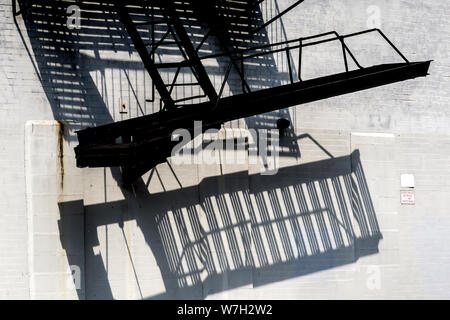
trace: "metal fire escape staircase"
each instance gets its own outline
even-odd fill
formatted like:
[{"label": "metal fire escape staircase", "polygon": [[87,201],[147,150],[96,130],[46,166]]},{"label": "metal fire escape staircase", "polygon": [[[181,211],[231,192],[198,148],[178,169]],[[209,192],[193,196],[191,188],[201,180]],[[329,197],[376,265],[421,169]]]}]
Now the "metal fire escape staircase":
[{"label": "metal fire escape staircase", "polygon": [[[156,165],[166,161],[178,141],[172,141],[172,134],[174,130],[181,128],[194,132],[194,121],[203,121],[202,131],[213,128],[219,128],[225,122],[332,97],[427,75],[431,61],[417,62],[410,62],[379,29],[374,29],[346,35],[340,35],[335,31],[313,36],[239,50],[228,50],[224,53],[200,57],[198,52],[208,34],[196,48],[192,42],[180,18],[173,1],[154,1],[161,11],[163,19],[146,18],[145,14],[138,16],[130,14],[130,9],[135,12],[136,8],[122,3],[116,4],[117,11],[161,98],[161,110],[154,114],[83,130],[78,132],[79,145],[75,148],[78,167],[122,167],[123,179],[125,183],[131,183]],[[251,91],[246,81],[243,61],[264,55],[285,52],[288,58],[289,80],[288,84],[256,91]],[[342,48],[345,72],[303,81],[301,77],[302,48],[337,40]],[[382,37],[400,56],[403,62],[365,67],[361,65],[345,43],[345,39],[372,32],[379,33]],[[197,82],[180,84],[200,87],[204,95],[174,99],[172,95],[181,68],[190,68]],[[202,60],[229,56],[230,63],[226,69],[223,82],[217,93],[203,65]],[[161,44],[171,44],[177,47],[183,59],[178,62],[156,63],[154,58],[155,52]],[[157,43],[152,39],[147,44],[139,31],[140,26],[150,24],[166,24],[167,31]],[[234,67],[242,80],[243,93],[222,97],[225,85]],[[176,68],[175,76],[170,84],[164,83],[159,70],[166,68]],[[298,76],[295,80],[291,64],[290,53],[294,50],[298,50]],[[205,101],[185,105],[185,101],[203,97]],[[350,71],[349,60],[358,68]],[[226,35],[220,41],[227,42]]]},{"label": "metal fire escape staircase", "polygon": [[[134,21],[126,4],[120,3],[116,5],[117,11],[133,43],[143,62],[145,67],[150,75],[159,94],[164,108],[171,109],[175,107],[176,103],[190,99],[199,98],[196,96],[174,101],[171,96],[172,91],[176,84],[177,77],[183,67],[189,67],[194,75],[198,82],[184,85],[199,85],[211,102],[215,103],[217,100],[217,94],[199,58],[197,51],[194,47],[173,5],[169,4],[169,2],[159,1],[159,5],[163,18],[159,20],[155,20],[153,14],[151,20],[143,21]],[[159,46],[165,44],[177,45],[181,55],[185,59],[180,62],[162,63],[155,63],[154,59],[154,55]],[[158,42],[155,42],[153,36],[151,42],[144,42],[138,29],[138,27],[149,24],[166,24],[168,29]],[[165,84],[158,70],[165,68],[177,68],[173,82],[170,84]],[[168,40],[170,35],[173,40]]]}]

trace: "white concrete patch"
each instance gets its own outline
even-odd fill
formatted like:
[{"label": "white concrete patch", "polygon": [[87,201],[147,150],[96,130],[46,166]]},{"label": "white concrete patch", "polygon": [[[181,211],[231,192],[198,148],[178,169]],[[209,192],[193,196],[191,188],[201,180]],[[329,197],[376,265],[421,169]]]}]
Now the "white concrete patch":
[{"label": "white concrete patch", "polygon": [[[28,230],[28,262],[30,294],[30,299],[79,299],[84,297],[82,280],[84,276],[84,242],[82,194],[74,194],[65,190],[65,179],[72,184],[81,184],[81,176],[79,171],[67,165],[74,156],[65,142],[65,134],[70,130],[61,123],[56,121],[28,121],[25,126],[25,167],[27,210]],[[56,206],[48,206],[44,211],[36,195],[44,196]]]}]

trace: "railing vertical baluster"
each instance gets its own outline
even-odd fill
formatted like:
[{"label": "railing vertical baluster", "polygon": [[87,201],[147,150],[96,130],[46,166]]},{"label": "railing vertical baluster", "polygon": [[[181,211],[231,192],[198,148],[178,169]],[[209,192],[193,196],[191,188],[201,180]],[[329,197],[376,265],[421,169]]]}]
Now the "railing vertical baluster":
[{"label": "railing vertical baluster", "polygon": [[293,83],[293,78],[291,64],[289,52],[289,47],[287,47],[286,50],[286,55],[289,71],[290,81],[292,85]]},{"label": "railing vertical baluster", "polygon": [[240,57],[241,63],[241,76],[242,74],[241,78],[242,92],[245,93],[245,86],[244,82],[245,78],[244,61],[243,54],[242,52]]},{"label": "railing vertical baluster", "polygon": [[343,54],[344,60],[346,71],[347,72],[349,72],[348,64],[344,41],[342,37],[340,36],[338,36],[338,37],[341,42]]},{"label": "railing vertical baluster", "polygon": [[299,54],[298,71],[298,75],[299,81],[302,81],[301,76],[301,72],[302,56],[302,40],[300,37],[299,44]]}]

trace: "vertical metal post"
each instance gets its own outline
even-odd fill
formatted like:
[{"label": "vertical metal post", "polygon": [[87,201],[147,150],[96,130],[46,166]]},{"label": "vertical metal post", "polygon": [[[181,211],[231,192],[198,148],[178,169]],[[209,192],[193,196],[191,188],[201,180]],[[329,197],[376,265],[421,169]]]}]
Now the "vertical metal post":
[{"label": "vertical metal post", "polygon": [[302,56],[302,39],[300,39],[299,42],[299,53],[298,70],[298,75],[299,81],[302,81],[301,76],[301,72]]},{"label": "vertical metal post", "polygon": [[245,86],[244,81],[245,77],[244,64],[243,54],[241,53],[240,57],[241,63],[241,80],[242,88],[242,92],[245,93]]},{"label": "vertical metal post", "polygon": [[339,40],[341,41],[342,48],[344,60],[346,71],[347,72],[349,71],[347,58],[346,53],[344,41],[342,38],[342,37],[339,36]]},{"label": "vertical metal post", "polygon": [[293,76],[292,71],[290,58],[289,51],[289,47],[287,47],[286,50],[286,55],[289,71],[290,81],[292,85],[293,83]]}]

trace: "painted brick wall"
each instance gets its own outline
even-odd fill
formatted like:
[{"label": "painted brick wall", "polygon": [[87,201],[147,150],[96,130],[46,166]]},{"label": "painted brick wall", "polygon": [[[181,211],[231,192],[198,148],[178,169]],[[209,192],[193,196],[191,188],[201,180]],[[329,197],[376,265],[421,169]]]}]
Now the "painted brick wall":
[{"label": "painted brick wall", "polygon": [[24,136],[25,120],[30,119],[50,119],[51,115],[47,101],[15,25],[11,13],[11,1],[0,1],[1,32],[0,39],[0,81],[1,85],[0,102],[0,145],[1,180],[0,205],[0,262],[0,298],[14,298],[25,299],[29,298],[29,283],[27,261],[27,234],[24,162]]}]

